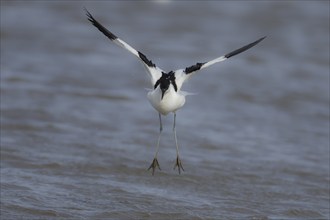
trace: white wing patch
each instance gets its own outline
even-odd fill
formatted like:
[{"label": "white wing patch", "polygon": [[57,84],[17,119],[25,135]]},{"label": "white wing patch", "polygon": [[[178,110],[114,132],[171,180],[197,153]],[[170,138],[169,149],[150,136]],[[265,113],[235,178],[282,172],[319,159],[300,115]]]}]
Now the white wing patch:
[{"label": "white wing patch", "polygon": [[163,70],[158,67],[142,53],[138,51],[122,40],[115,35],[102,25],[85,9],[88,20],[100,31],[112,41],[118,45],[119,46],[125,49],[134,55],[139,58],[146,68],[151,80],[152,86],[156,83],[157,80],[161,77]]},{"label": "white wing patch", "polygon": [[233,51],[217,58],[207,62],[201,63],[195,63],[197,64],[191,66],[184,69],[180,69],[175,71],[176,82],[178,87],[178,91],[182,86],[182,85],[186,80],[190,78],[191,75],[200,70],[210,66],[216,63],[224,61],[231,57],[243,52],[249,49],[257,44],[267,37],[263,37],[251,43]]}]

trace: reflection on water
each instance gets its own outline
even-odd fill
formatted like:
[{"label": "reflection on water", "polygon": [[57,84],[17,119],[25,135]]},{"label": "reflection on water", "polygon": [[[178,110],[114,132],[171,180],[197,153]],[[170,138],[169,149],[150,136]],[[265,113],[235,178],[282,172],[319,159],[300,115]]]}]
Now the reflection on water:
[{"label": "reflection on water", "polygon": [[[54,218],[103,219],[147,219],[265,219],[272,218],[289,219],[329,219],[329,2],[220,2],[138,2],[43,2],[35,1],[13,2],[1,2],[1,218],[6,219],[50,219]],[[145,98],[148,81],[143,68],[133,56],[114,45],[89,24],[82,8],[87,7],[95,17],[126,41],[142,51],[163,69],[168,70],[181,68],[217,57],[264,35],[269,36],[262,44],[241,55],[202,71],[184,85],[184,90],[198,94],[187,98],[187,104],[178,113],[177,127],[182,160],[185,171],[181,176],[172,170],[175,157],[175,146],[171,131],[172,116],[164,118],[164,130],[158,159],[162,168],[154,177],[146,169],[153,158],[158,130],[158,117]]]}]

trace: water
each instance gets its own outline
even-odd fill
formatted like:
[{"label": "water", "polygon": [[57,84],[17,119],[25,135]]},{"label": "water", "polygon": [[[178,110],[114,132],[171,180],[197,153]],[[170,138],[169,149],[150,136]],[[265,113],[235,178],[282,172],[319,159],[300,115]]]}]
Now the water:
[{"label": "water", "polygon": [[[1,1],[1,219],[329,219],[329,1],[295,1],[237,2],[217,1],[195,2],[141,2],[103,1],[95,2]],[[172,114],[163,120],[164,128],[159,155],[161,169],[153,177],[147,169],[153,159],[158,132],[158,115],[147,102],[145,88],[150,87],[143,67],[133,56],[112,44],[88,22],[83,10],[84,5],[103,24],[123,39],[144,53],[163,69],[168,70],[182,68],[200,62],[207,61],[267,35],[266,40],[250,50],[225,62],[203,70],[184,85],[184,90],[198,94],[187,98],[186,106],[178,112],[177,129],[184,173],[180,175],[174,170],[175,146],[171,130]]]}]

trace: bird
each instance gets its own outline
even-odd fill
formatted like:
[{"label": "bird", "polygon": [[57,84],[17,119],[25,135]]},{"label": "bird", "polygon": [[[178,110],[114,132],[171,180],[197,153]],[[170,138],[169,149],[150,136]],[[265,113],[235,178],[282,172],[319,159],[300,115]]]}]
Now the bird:
[{"label": "bird", "polygon": [[173,131],[176,148],[176,158],[173,170],[174,169],[178,168],[179,175],[184,170],[179,153],[179,149],[176,131],[176,112],[185,105],[185,97],[188,93],[181,90],[184,83],[193,75],[199,71],[212,65],[226,60],[247,50],[253,47],[266,38],[266,36],[262,37],[255,41],[226,54],[206,62],[197,62],[196,64],[180,69],[173,71],[165,71],[160,68],[143,54],[143,53],[137,50],[111,32],[95,19],[89,11],[85,7],[84,9],[88,20],[101,32],[114,43],[125,49],[139,59],[143,64],[150,79],[152,88],[147,94],[147,98],[154,109],[158,112],[159,122],[159,132],[157,141],[155,154],[151,164],[147,170],[152,170],[152,175],[154,175],[156,169],[161,170],[158,160],[158,154],[161,136],[163,128],[162,121],[162,116],[165,116],[172,112],[174,116],[173,127]]}]

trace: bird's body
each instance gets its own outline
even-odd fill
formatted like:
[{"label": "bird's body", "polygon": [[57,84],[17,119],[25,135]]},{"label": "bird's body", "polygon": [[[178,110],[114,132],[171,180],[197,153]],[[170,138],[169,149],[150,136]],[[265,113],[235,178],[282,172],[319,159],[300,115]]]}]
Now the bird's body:
[{"label": "bird's body", "polygon": [[219,62],[223,61],[244,51],[254,46],[264,39],[265,37],[238,49],[210,61],[201,63],[197,63],[184,69],[180,69],[173,71],[166,72],[158,67],[142,53],[136,50],[128,44],[119,38],[103,26],[86,10],[86,13],[90,22],[113,42],[125,49],[140,59],[146,68],[153,88],[148,92],[147,97],[150,103],[159,113],[160,129],[155,156],[153,161],[149,168],[152,169],[152,173],[153,175],[156,167],[160,168],[157,158],[158,151],[162,129],[161,115],[166,115],[170,113],[174,113],[174,122],[173,129],[176,147],[177,156],[174,168],[178,167],[179,174],[183,169],[179,154],[179,149],[176,134],[176,111],[185,105],[185,97],[188,93],[181,91],[183,83],[190,78],[193,74],[202,69]]},{"label": "bird's body", "polygon": [[171,84],[169,88],[166,92],[162,99],[162,92],[160,88],[157,88],[153,90],[148,92],[147,97],[150,103],[157,111],[163,115],[167,115],[168,113],[175,112],[183,106],[185,102],[185,94],[180,91],[177,92]]}]

